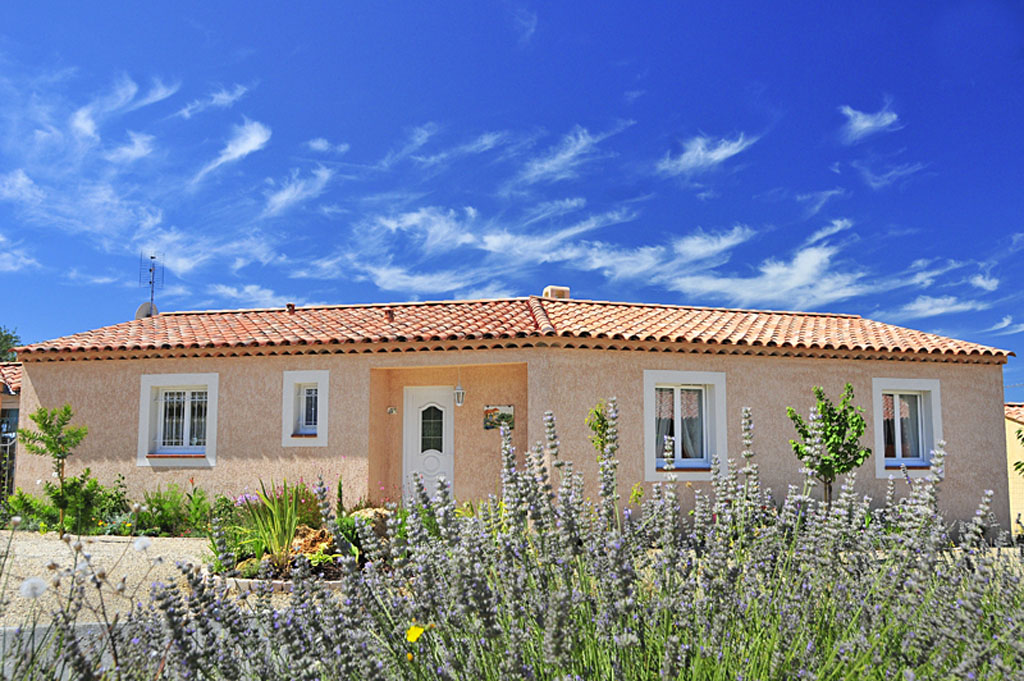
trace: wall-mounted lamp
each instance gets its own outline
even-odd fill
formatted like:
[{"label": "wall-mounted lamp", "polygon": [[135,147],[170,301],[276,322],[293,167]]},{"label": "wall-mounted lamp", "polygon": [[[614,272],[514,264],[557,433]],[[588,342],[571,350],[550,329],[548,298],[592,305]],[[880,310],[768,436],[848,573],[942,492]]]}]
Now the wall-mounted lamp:
[{"label": "wall-mounted lamp", "polygon": [[461,370],[459,367],[458,372],[458,377],[457,384],[453,391],[455,406],[459,407],[463,406],[465,398],[466,392],[461,383]]}]

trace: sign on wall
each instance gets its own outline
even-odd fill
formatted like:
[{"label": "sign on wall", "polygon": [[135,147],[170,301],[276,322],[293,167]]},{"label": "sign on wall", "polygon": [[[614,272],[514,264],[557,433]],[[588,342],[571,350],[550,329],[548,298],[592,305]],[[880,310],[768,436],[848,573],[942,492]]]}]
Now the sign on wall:
[{"label": "sign on wall", "polygon": [[497,429],[504,425],[510,430],[514,428],[514,405],[487,405],[484,409],[484,429]]}]

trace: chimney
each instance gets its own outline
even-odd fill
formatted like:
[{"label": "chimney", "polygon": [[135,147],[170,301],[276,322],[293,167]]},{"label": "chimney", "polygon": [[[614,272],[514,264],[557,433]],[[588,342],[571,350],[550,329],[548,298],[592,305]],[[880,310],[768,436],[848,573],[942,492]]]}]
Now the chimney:
[{"label": "chimney", "polygon": [[395,318],[394,310],[391,308],[384,308],[384,313],[385,317],[388,322],[393,322]]},{"label": "chimney", "polygon": [[294,315],[295,313],[295,304],[290,302],[286,304],[287,311],[289,315]]},{"label": "chimney", "polygon": [[544,288],[542,296],[546,298],[557,299],[570,299],[570,288],[566,286],[549,285]]}]

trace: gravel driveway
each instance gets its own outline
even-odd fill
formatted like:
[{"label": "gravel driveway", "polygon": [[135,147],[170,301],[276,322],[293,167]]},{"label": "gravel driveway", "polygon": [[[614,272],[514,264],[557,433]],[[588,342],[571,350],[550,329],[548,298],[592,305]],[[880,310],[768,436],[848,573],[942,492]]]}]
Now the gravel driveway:
[{"label": "gravel driveway", "polygon": [[[116,594],[115,585],[125,577],[125,594],[147,601],[151,584],[158,582],[185,584],[175,565],[179,561],[200,564],[203,556],[210,554],[207,540],[192,538],[146,538],[142,543],[150,542],[147,549],[140,551],[135,549],[133,537],[81,537],[83,552],[89,554],[91,566],[109,573],[102,587],[103,601],[110,617],[116,611],[130,608],[130,598]],[[14,532],[0,584],[4,605],[0,614],[0,625],[7,626],[22,624],[35,613],[42,619],[50,619],[50,613],[57,607],[57,591],[50,581],[62,569],[73,569],[75,565],[74,550],[52,533],[45,535],[29,532]],[[25,598],[19,591],[23,581],[30,577],[42,577],[49,587],[38,599]],[[86,587],[87,603],[79,618],[80,622],[97,621],[102,618],[90,611],[90,606],[98,607],[100,602],[95,586]],[[69,581],[65,576],[62,581],[59,593],[66,598]],[[6,548],[9,534],[0,535],[0,555]],[[54,571],[46,569],[52,560],[60,567]]]}]

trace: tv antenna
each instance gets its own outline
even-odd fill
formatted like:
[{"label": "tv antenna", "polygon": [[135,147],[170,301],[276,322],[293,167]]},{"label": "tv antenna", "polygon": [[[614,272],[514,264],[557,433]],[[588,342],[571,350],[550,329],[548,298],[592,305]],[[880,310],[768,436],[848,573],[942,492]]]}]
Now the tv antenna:
[{"label": "tv antenna", "polygon": [[157,254],[145,255],[140,253],[139,274],[139,286],[148,286],[150,293],[149,303],[141,303],[134,318],[139,319],[155,316],[158,312],[155,304],[155,290],[163,288],[165,267]]}]

